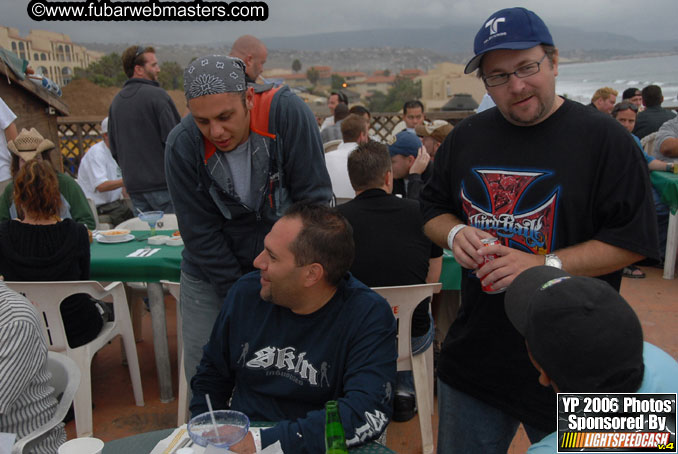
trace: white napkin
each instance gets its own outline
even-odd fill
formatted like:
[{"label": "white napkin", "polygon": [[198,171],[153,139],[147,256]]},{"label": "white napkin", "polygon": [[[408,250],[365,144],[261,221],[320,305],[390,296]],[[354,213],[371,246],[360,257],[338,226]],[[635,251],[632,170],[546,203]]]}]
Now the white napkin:
[{"label": "white napkin", "polygon": [[274,444],[270,445],[262,450],[262,451],[259,452],[262,454],[284,454],[284,453],[281,446],[280,441],[276,441]]},{"label": "white napkin", "polygon": [[[159,441],[150,453],[151,454],[169,454],[175,450],[184,439],[190,438],[186,429],[186,423],[176,429],[167,437]],[[203,448],[194,444],[190,447],[194,448],[194,454],[203,454]]]},{"label": "white napkin", "polygon": [[[284,454],[279,441],[276,441],[275,443],[265,448],[258,452],[258,454]],[[218,448],[214,446],[210,445],[205,449],[203,454],[234,454],[233,452],[227,449],[223,448]]]},{"label": "white napkin", "polygon": [[[183,440],[189,437],[188,433],[186,430],[186,423],[176,429],[166,438],[160,441],[149,454],[171,454]],[[190,446],[194,450],[194,454],[233,454],[232,451],[222,448],[218,448],[211,445],[205,448],[194,444]],[[284,454],[279,441],[276,441],[275,443],[258,452],[260,454]],[[250,431],[259,430],[261,428],[252,428],[251,426]],[[1,450],[0,454],[4,454]]]},{"label": "white napkin", "polygon": [[4,433],[0,432],[0,454],[10,454],[11,450],[16,438],[16,433]]},{"label": "white napkin", "polygon": [[148,257],[156,253],[161,249],[159,248],[155,248],[151,249],[141,248],[127,255],[126,257]]}]

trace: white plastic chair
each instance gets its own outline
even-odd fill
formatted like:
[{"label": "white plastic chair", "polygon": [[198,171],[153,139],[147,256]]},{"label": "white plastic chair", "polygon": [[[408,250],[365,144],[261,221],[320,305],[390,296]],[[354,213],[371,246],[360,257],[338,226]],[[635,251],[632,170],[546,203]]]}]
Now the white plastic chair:
[{"label": "white plastic chair", "polygon": [[91,198],[87,198],[87,201],[95,220],[95,228],[98,230],[106,230],[111,228],[111,224],[105,223],[101,223],[99,218],[98,211],[97,212],[96,206],[94,202]]},{"label": "white plastic chair", "polygon": [[338,147],[343,141],[344,140],[338,139],[334,140],[332,140],[327,142],[323,144],[324,152],[327,153],[336,150]]},{"label": "white plastic chair", "polygon": [[432,344],[425,352],[416,355],[412,355],[411,344],[411,323],[414,310],[419,303],[425,299],[440,291],[442,284],[438,283],[416,285],[384,287],[376,287],[371,289],[386,299],[392,307],[394,316],[398,321],[398,350],[397,371],[403,371],[412,370],[422,439],[423,454],[433,454],[433,443],[432,416],[434,411],[433,392],[433,348]]},{"label": "white plastic chair", "polygon": [[54,414],[49,421],[17,441],[12,447],[11,454],[21,454],[28,451],[31,445],[46,435],[64,419],[72,403],[80,382],[80,372],[77,366],[73,360],[66,356],[57,352],[49,351],[47,358],[47,366],[52,376],[48,383],[54,389],[53,394],[59,400]]},{"label": "white plastic chair", "polygon": [[178,394],[177,427],[185,424],[188,420],[188,385],[185,372],[184,363],[182,327],[182,320],[180,306],[180,283],[163,280],[161,282],[165,288],[168,288],[169,292],[176,300],[176,329],[177,333],[178,377]]},{"label": "white plastic chair", "polygon": [[[121,282],[113,282],[104,288],[100,283],[93,281],[64,281],[60,282],[6,282],[7,286],[15,291],[24,295],[35,305],[41,316],[45,337],[50,351],[62,352],[76,363],[80,371],[81,379],[74,401],[76,428],[78,437],[91,436],[93,432],[91,378],[91,360],[95,353],[116,336],[120,334],[124,345],[136,406],[144,406],[144,401],[137,352],[124,288]],[[68,344],[59,306],[66,297],[78,293],[86,293],[99,300],[112,299],[114,311],[114,321],[106,323],[96,338],[84,345],[72,349]]]}]

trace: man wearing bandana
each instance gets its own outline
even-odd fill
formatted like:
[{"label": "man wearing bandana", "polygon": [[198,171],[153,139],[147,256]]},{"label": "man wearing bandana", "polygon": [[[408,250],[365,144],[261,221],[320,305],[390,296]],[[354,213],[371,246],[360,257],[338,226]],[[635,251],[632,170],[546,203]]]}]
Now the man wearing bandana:
[{"label": "man wearing bandana", "polygon": [[167,139],[165,167],[170,194],[174,204],[184,245],[181,276],[181,305],[185,371],[189,383],[202,356],[202,348],[208,340],[213,324],[230,287],[239,277],[254,270],[253,260],[263,249],[263,239],[275,222],[293,202],[304,200],[328,204],[332,196],[331,184],[325,165],[322,145],[314,116],[304,102],[286,88],[246,84],[244,63],[239,58],[211,55],[195,59],[184,71],[184,89],[190,113],[172,131]]}]

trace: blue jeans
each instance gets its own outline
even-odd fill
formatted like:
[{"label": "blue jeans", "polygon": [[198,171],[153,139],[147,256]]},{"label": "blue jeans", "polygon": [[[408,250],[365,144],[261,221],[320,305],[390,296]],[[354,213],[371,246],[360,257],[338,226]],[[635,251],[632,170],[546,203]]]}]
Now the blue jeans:
[{"label": "blue jeans", "polygon": [[203,356],[203,347],[209,340],[213,326],[222,306],[223,299],[218,296],[209,282],[203,281],[182,271],[180,279],[180,307],[182,319],[182,329],[185,372],[190,391],[190,383]]},{"label": "blue jeans", "polygon": [[[411,346],[413,354],[419,354],[424,352],[429,348],[433,341],[435,336],[435,328],[432,316],[429,312],[430,323],[428,332],[422,336],[415,337],[411,337]],[[396,390],[398,392],[414,395],[414,384],[412,371],[397,371]]]},{"label": "blue jeans", "polygon": [[[439,422],[437,448],[437,454],[506,454],[520,423],[517,419],[489,405],[451,387],[438,379],[438,400]],[[549,434],[524,424],[522,424],[532,444]]]},{"label": "blue jeans", "polygon": [[168,190],[155,191],[134,193],[130,193],[129,195],[135,209],[143,212],[148,211],[162,211],[165,213],[174,213],[174,208]]}]

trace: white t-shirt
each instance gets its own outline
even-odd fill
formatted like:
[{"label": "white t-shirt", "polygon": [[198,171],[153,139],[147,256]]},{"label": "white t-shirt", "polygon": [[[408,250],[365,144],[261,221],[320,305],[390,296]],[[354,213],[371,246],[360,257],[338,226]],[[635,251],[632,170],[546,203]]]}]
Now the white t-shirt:
[{"label": "white t-shirt", "polygon": [[112,157],[111,153],[105,142],[101,141],[92,146],[85,154],[81,160],[78,173],[78,182],[83,190],[87,198],[92,199],[97,207],[101,205],[119,200],[122,196],[122,188],[109,191],[99,192],[95,188],[106,181],[121,179],[121,172],[119,166]]},{"label": "white t-shirt", "polygon": [[322,131],[329,126],[335,125],[334,124],[334,116],[328,116],[330,117],[326,117],[320,127],[320,131]]},{"label": "white t-shirt", "polygon": [[353,142],[346,143],[342,142],[336,149],[325,154],[325,160],[327,168],[331,181],[333,192],[336,198],[355,198],[355,192],[351,185],[347,167],[347,161],[349,153],[357,148],[357,143]]},{"label": "white t-shirt", "polygon": [[4,181],[11,178],[11,172],[10,168],[11,162],[11,156],[7,146],[7,142],[4,130],[11,125],[11,124],[17,117],[0,97],[0,130],[2,130],[0,134],[0,181]]}]

